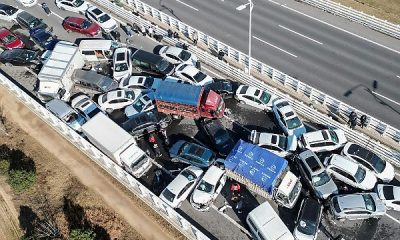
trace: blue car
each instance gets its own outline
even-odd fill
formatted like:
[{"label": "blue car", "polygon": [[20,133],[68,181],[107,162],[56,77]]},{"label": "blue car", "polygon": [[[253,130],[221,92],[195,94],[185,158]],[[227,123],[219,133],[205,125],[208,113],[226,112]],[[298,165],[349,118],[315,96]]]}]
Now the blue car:
[{"label": "blue car", "polygon": [[44,29],[35,29],[31,31],[30,32],[30,36],[36,44],[37,44],[41,47],[46,50],[53,50],[57,42],[61,41],[59,40],[49,32]]},{"label": "blue car", "polygon": [[213,164],[216,160],[215,155],[211,150],[200,145],[182,140],[179,140],[170,148],[169,153],[172,159],[171,161],[184,163],[188,164],[202,168],[207,168]]}]

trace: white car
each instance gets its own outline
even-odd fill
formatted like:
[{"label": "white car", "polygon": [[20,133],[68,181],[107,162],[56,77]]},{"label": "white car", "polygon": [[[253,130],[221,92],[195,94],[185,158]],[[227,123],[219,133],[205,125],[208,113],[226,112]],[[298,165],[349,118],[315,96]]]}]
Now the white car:
[{"label": "white car", "polygon": [[376,187],[376,192],[378,195],[379,199],[381,199],[385,204],[387,209],[390,210],[400,211],[400,186],[396,186],[384,184],[378,184]]},{"label": "white car", "polygon": [[252,86],[244,85],[240,85],[236,91],[235,95],[235,99],[238,100],[241,104],[245,104],[266,111],[271,110],[272,106],[272,102],[276,99],[276,95],[272,95],[267,92]]},{"label": "white car", "polygon": [[110,16],[109,15],[98,8],[94,6],[90,7],[89,7],[86,12],[86,17],[90,20],[98,24],[104,31],[104,32],[108,33],[116,29],[118,26],[117,22]]},{"label": "white car", "polygon": [[295,135],[298,139],[303,133],[307,132],[304,125],[293,109],[290,105],[287,100],[283,99],[277,99],[277,100],[273,102],[273,106],[272,109],[276,119],[277,119],[278,123],[283,130],[288,136],[293,135]]},{"label": "white car", "polygon": [[98,105],[88,96],[86,95],[79,95],[71,100],[71,106],[83,115],[87,121],[91,118],[95,116],[97,113],[102,112]]},{"label": "white car", "polygon": [[289,152],[295,151],[297,148],[297,139],[295,136],[291,136],[287,137],[283,135],[276,134],[263,132],[257,132],[256,130],[252,130],[250,136],[250,142],[268,150],[281,157],[285,157],[291,153]]},{"label": "white car", "polygon": [[198,65],[198,59],[194,54],[187,51],[181,48],[170,46],[162,46],[158,49],[159,45],[154,49],[154,53],[159,55],[166,59],[168,61],[174,64],[182,64],[180,63],[189,64],[197,67]]},{"label": "white car", "polygon": [[180,172],[180,173],[161,193],[159,197],[170,206],[173,208],[179,208],[184,200],[187,198],[192,191],[203,174],[203,170],[197,167],[193,166],[189,166]]},{"label": "white car", "polygon": [[191,64],[186,64],[184,63],[177,66],[175,71],[175,75],[183,80],[189,81],[191,84],[196,85],[203,86],[209,84],[213,82],[213,78],[202,72]]},{"label": "white car", "polygon": [[16,21],[16,19],[17,15],[21,12],[23,12],[23,10],[21,10],[15,7],[5,4],[0,3],[0,20],[8,21],[9,22]]},{"label": "white car", "polygon": [[124,88],[135,88],[139,89],[156,90],[162,81],[173,82],[185,84],[191,84],[188,82],[175,77],[168,76],[162,79],[163,78],[156,78],[149,76],[131,76],[131,77],[120,82],[119,87],[123,89]]},{"label": "white car", "polygon": [[314,152],[319,152],[332,151],[337,149],[343,146],[347,141],[344,131],[340,129],[329,129],[325,130],[320,130],[306,133],[302,134],[298,142],[300,147],[304,149],[308,149]]},{"label": "white car", "polygon": [[16,1],[20,3],[25,7],[31,7],[37,4],[37,0],[18,0]]},{"label": "white car", "polygon": [[365,167],[373,172],[375,176],[385,182],[391,182],[395,176],[394,167],[388,162],[382,159],[377,155],[371,151],[357,144],[349,142],[343,147],[342,154],[352,159]]},{"label": "white car", "polygon": [[216,166],[211,166],[206,172],[203,177],[199,182],[192,194],[190,200],[191,205],[196,209],[200,211],[207,211],[210,207],[213,201],[214,201],[221,191],[226,182],[226,178],[225,171],[220,168]]},{"label": "white car", "polygon": [[126,107],[124,111],[126,116],[130,119],[133,115],[144,112],[149,111],[155,108],[154,96],[154,92],[150,92],[148,93],[143,95],[139,98],[132,104]]},{"label": "white car", "polygon": [[124,90],[114,90],[103,94],[98,97],[98,103],[101,109],[109,113],[113,111],[114,110],[123,108],[130,105],[139,98],[141,94],[141,90],[122,89]]},{"label": "white car", "polygon": [[130,57],[131,51],[127,48],[118,48],[114,50],[113,59],[113,79],[119,82],[120,81],[125,79],[129,79],[132,73],[132,66]]},{"label": "white car", "polygon": [[84,14],[89,7],[90,6],[86,1],[82,0],[55,0],[55,3],[56,5],[59,9],[73,12],[81,14]]},{"label": "white car", "polygon": [[373,173],[359,164],[348,158],[334,153],[331,157],[325,159],[326,170],[328,174],[334,178],[354,187],[364,190],[368,190],[373,189],[377,181],[377,180]]}]

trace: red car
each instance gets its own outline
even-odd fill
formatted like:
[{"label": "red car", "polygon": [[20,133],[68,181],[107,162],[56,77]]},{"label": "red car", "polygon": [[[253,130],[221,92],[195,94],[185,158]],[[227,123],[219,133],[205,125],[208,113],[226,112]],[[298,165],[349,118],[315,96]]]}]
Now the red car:
[{"label": "red car", "polygon": [[98,35],[101,30],[100,26],[85,19],[77,17],[69,17],[65,18],[62,24],[64,29],[67,31],[71,31],[76,32],[87,35],[94,36]]},{"label": "red car", "polygon": [[4,28],[0,28],[0,45],[2,45],[6,48],[9,49],[20,48],[24,48],[25,46],[25,45],[19,38],[6,28],[2,27]]}]

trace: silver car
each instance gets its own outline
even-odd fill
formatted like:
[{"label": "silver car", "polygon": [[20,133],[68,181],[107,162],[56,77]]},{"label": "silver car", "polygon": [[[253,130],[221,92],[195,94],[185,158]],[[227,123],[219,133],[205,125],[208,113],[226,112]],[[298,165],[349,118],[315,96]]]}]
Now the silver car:
[{"label": "silver car", "polygon": [[289,155],[289,154],[297,149],[297,138],[292,135],[292,136],[285,137],[287,136],[272,133],[262,132],[257,132],[256,130],[252,130],[251,133],[249,141],[263,148],[265,148],[277,155],[281,157],[285,157]]},{"label": "silver car", "polygon": [[377,194],[372,192],[370,193],[361,193],[342,195],[335,196],[331,199],[330,204],[330,209],[333,216],[337,219],[342,219],[353,220],[373,218],[378,218],[386,213],[386,208],[383,202],[379,198]]},{"label": "silver car", "polygon": [[307,150],[299,154],[299,169],[303,178],[307,181],[307,183],[313,190],[318,198],[323,199],[327,199],[330,195],[334,195],[338,194],[338,189],[336,185],[332,179],[328,174],[325,167],[321,162],[319,158],[315,154],[315,153],[310,150]]}]

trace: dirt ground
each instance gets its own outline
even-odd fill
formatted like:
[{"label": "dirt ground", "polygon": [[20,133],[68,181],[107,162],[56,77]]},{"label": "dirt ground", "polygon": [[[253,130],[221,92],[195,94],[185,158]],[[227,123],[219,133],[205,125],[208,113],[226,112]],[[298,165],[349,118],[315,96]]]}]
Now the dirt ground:
[{"label": "dirt ground", "polygon": [[29,216],[34,215],[38,218],[42,219],[49,215],[53,216],[61,232],[67,235],[70,228],[89,225],[94,227],[108,239],[185,239],[181,234],[142,202],[130,193],[92,162],[83,154],[51,129],[34,114],[0,86],[0,107],[6,119],[5,129],[7,134],[0,130],[0,144],[4,144],[11,149],[19,149],[34,161],[37,174],[37,181],[34,187],[28,192],[20,194],[5,190],[6,186],[1,181],[0,196],[0,236],[5,236],[5,239],[18,239],[21,233],[19,227],[26,231],[29,223]]},{"label": "dirt ground", "polygon": [[400,0],[333,0],[336,2],[341,3],[341,4],[363,12],[367,14],[372,15],[378,18],[383,19],[396,24],[400,24]]}]

